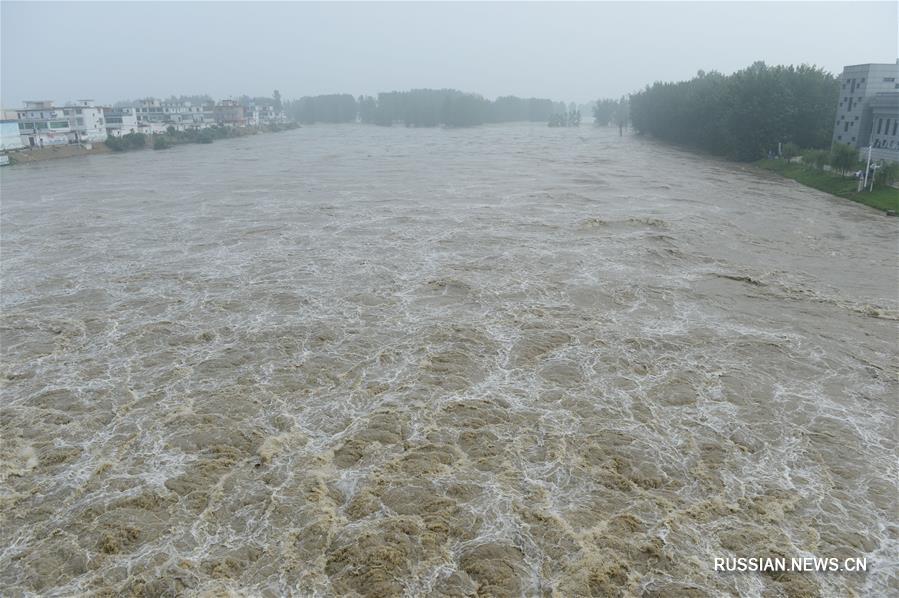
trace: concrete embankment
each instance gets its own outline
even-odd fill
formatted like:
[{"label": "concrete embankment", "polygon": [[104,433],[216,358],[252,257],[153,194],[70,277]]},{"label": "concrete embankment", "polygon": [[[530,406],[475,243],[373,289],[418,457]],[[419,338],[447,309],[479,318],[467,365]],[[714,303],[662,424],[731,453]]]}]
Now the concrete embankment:
[{"label": "concrete embankment", "polygon": [[93,143],[91,148],[88,149],[80,145],[70,145],[50,146],[42,148],[28,148],[7,153],[12,164],[35,162],[76,156],[108,153],[111,151],[102,143]]}]

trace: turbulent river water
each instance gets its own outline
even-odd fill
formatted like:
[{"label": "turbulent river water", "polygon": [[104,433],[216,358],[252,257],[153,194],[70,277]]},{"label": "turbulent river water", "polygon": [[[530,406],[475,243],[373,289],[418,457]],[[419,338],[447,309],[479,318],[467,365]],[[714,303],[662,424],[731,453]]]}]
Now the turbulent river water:
[{"label": "turbulent river water", "polygon": [[[346,126],[320,126],[190,146],[14,166],[2,171],[2,531],[0,581],[3,595],[506,596],[864,596],[899,592],[899,523],[896,510],[897,223],[880,212],[757,172],[605,129],[512,125],[453,130]],[[714,557],[811,557],[867,557],[867,573],[719,573]]]}]

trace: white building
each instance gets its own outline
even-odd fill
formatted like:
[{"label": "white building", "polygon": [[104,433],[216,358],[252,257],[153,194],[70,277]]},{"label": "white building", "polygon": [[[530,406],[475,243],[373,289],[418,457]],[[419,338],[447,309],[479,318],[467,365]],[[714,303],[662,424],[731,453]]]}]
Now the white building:
[{"label": "white building", "polygon": [[168,132],[168,127],[172,126],[165,123],[149,122],[138,122],[138,127],[137,132],[150,135],[164,134]]},{"label": "white building", "polygon": [[163,125],[162,133],[171,125],[177,130],[198,129],[207,127],[215,124],[214,105],[194,105],[190,102],[178,103],[167,103],[152,98],[138,102],[134,109],[138,124],[147,125],[147,129],[155,129],[154,125]]},{"label": "white building", "polygon": [[0,120],[0,150],[7,151],[17,149],[24,147],[19,132],[18,121],[13,119]]},{"label": "white building", "polygon": [[134,108],[130,107],[113,108],[103,107],[103,114],[106,124],[107,135],[111,137],[120,137],[127,134],[140,132],[137,119]]},{"label": "white building", "polygon": [[274,124],[287,122],[283,111],[276,110],[274,106],[261,106],[260,108],[259,119],[261,124]]},{"label": "white building", "polygon": [[872,159],[879,160],[899,161],[899,139],[894,131],[899,117],[899,61],[893,64],[866,64],[845,66],[840,78],[840,90],[833,136],[833,143],[849,144],[866,156],[868,147],[872,146]]},{"label": "white building", "polygon": [[260,105],[252,103],[245,107],[246,124],[249,126],[257,126],[269,125],[286,122],[283,112],[277,111],[274,106],[268,105]]},{"label": "white building", "polygon": [[24,108],[16,111],[19,131],[23,145],[30,147],[42,147],[50,145],[63,145],[71,143],[80,143],[104,141],[107,136],[102,109],[93,105],[93,100],[78,100],[76,104],[60,108],[54,107],[52,101],[26,101]]},{"label": "white building", "polygon": [[257,127],[261,124],[260,113],[260,107],[253,104],[251,104],[245,108],[246,122],[247,126]]}]

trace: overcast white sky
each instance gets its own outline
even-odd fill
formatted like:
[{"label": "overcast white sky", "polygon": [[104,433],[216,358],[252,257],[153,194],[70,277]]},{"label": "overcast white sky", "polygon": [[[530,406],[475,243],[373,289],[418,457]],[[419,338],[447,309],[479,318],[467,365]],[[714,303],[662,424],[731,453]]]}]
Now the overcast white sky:
[{"label": "overcast white sky", "polygon": [[162,2],[84,3],[16,2],[0,1],[0,100],[5,108],[16,108],[24,99],[51,99],[59,102],[90,97],[104,103],[141,97],[207,93],[216,98],[243,95],[269,95],[277,87],[285,98],[332,92],[366,93],[423,87],[450,87],[494,97],[509,94],[583,102],[600,97],[616,97],[657,80],[689,79],[699,69],[731,72],[761,59],[770,64],[814,64],[838,73],[844,65],[897,60],[897,2],[861,3],[816,2],[510,3],[358,3]]}]

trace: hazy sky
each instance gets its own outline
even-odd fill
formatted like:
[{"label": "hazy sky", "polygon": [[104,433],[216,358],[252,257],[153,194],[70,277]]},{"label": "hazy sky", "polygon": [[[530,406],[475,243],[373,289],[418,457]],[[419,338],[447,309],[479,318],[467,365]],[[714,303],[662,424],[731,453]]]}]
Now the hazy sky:
[{"label": "hazy sky", "polygon": [[277,87],[285,98],[332,92],[366,93],[423,87],[451,87],[492,97],[510,94],[579,102],[627,93],[654,81],[689,78],[699,69],[731,72],[761,59],[770,64],[812,63],[838,73],[844,65],[897,60],[897,3],[774,2],[552,3],[356,3],[158,2],[86,3],[14,2],[0,1],[1,53],[0,100],[5,108],[17,108],[23,99],[51,99],[59,102],[90,97],[104,103],[141,97],[207,93],[216,98],[242,95],[269,95]]}]

